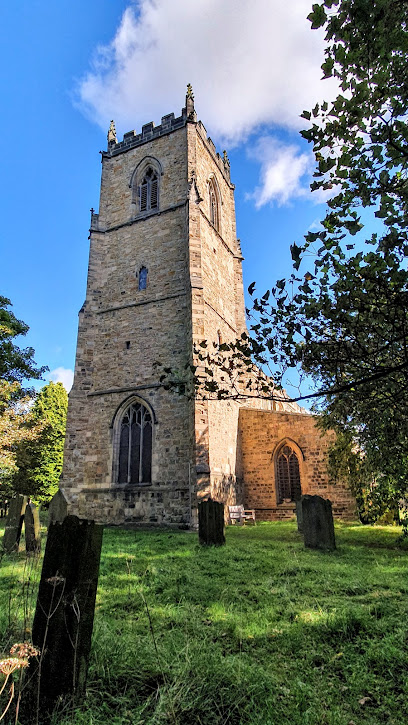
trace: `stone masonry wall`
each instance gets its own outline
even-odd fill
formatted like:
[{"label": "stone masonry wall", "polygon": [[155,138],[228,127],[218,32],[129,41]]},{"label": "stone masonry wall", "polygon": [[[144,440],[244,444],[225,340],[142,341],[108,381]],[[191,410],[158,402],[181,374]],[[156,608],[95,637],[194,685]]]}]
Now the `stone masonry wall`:
[{"label": "stone masonry wall", "polygon": [[[193,345],[205,339],[212,352],[214,343],[234,341],[246,329],[240,244],[236,237],[234,194],[227,157],[218,155],[202,124],[197,121],[190,88],[181,116],[165,115],[160,126],[145,124],[140,133],[128,132],[119,143],[111,125],[107,152],[103,152],[99,211],[91,216],[90,251],[86,300],[80,312],[74,384],[70,394],[62,485],[69,502],[70,512],[102,522],[184,526],[194,526],[198,499],[209,496],[228,505],[245,501],[246,506],[257,509],[259,519],[292,517],[294,505],[276,505],[274,448],[287,437],[299,447],[303,493],[319,493],[332,499],[335,515],[351,516],[355,504],[344,486],[329,487],[324,463],[328,440],[320,438],[312,416],[271,411],[269,401],[193,401],[163,388],[155,362],[183,374],[186,365],[194,362]],[[119,484],[116,475],[121,415],[131,401],[145,403],[153,418],[152,477],[150,483]],[[159,208],[140,212],[135,181],[148,163],[157,170],[159,181]],[[209,179],[213,180],[218,196],[219,229],[210,222]],[[138,274],[142,266],[148,269],[147,288],[139,290]]]},{"label": "stone masonry wall", "polygon": [[294,503],[277,505],[276,487],[275,456],[283,441],[288,440],[294,447],[299,459],[302,494],[317,494],[332,501],[334,516],[348,519],[355,517],[355,501],[346,486],[341,484],[330,485],[327,473],[327,452],[330,442],[330,435],[323,436],[316,427],[314,415],[274,412],[240,409],[240,445],[242,460],[244,483],[244,499],[246,507],[256,509],[257,519],[264,520],[284,519],[293,517],[295,510]]},{"label": "stone masonry wall", "polygon": [[[193,340],[196,344],[205,339],[211,351],[220,340],[224,342],[235,340],[245,325],[241,263],[242,256],[236,237],[234,188],[230,181],[228,165],[224,164],[201,123],[189,128],[189,177],[194,178],[196,201],[193,193],[190,203],[190,247],[193,294]],[[237,457],[238,404],[232,401],[205,401],[196,403],[196,435],[198,486],[198,497],[208,496],[228,504],[236,503],[237,492]],[[216,229],[210,221],[209,179],[214,180],[217,191],[219,225]]]},{"label": "stone masonry wall", "polygon": [[[71,511],[100,521],[187,525],[191,522],[192,475],[194,436],[192,403],[182,397],[161,388],[153,365],[156,360],[174,368],[182,368],[191,356],[191,304],[188,262],[187,149],[186,124],[170,133],[139,144],[123,153],[103,154],[103,163],[99,214],[92,217],[90,257],[86,300],[80,314],[74,385],[70,395],[62,485],[71,505]],[[152,480],[149,485],[131,486],[117,485],[114,475],[115,441],[114,427],[116,411],[126,400],[139,400],[149,405],[154,417],[153,434]],[[141,213],[135,204],[134,190],[129,186],[135,169],[147,156],[156,158],[162,170],[159,181],[159,209]],[[138,273],[142,265],[148,268],[147,289],[138,290]]]}]

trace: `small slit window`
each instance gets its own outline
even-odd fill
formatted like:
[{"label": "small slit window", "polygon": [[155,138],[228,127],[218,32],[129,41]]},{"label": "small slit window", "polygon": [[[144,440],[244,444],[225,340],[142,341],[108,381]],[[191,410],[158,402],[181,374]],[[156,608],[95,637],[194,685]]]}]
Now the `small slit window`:
[{"label": "small slit window", "polygon": [[139,186],[139,207],[140,211],[146,211],[156,209],[158,209],[158,175],[152,168],[148,168]]},{"label": "small slit window", "polygon": [[209,201],[210,219],[211,223],[218,232],[219,230],[219,209],[217,195],[215,188],[214,180],[213,182],[212,178],[209,183]]},{"label": "small slit window", "polygon": [[128,407],[122,417],[120,429],[118,483],[127,484],[151,483],[152,437],[152,420],[150,412],[144,404],[134,402]]},{"label": "small slit window", "polygon": [[277,503],[292,502],[299,500],[301,497],[301,487],[300,478],[299,461],[296,453],[289,445],[285,445],[278,453],[276,464],[277,490]]},{"label": "small slit window", "polygon": [[139,271],[138,278],[138,289],[141,290],[146,290],[147,286],[148,270],[146,267],[142,266]]}]

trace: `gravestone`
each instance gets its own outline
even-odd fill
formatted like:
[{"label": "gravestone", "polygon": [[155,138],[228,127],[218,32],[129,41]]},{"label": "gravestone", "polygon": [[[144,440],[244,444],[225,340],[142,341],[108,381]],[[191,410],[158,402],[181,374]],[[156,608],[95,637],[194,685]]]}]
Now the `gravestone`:
[{"label": "gravestone", "polygon": [[62,489],[59,489],[55,494],[51,500],[49,507],[48,526],[52,523],[59,522],[61,523],[66,517],[68,514],[68,504]]},{"label": "gravestone", "polygon": [[3,540],[3,548],[8,554],[14,551],[18,551],[20,541],[26,506],[27,506],[28,498],[22,495],[18,495],[10,501],[9,508]]},{"label": "gravestone", "polygon": [[33,503],[29,503],[26,507],[24,518],[26,553],[35,553],[40,551],[41,547],[40,521],[39,516],[39,512],[37,508]]},{"label": "gravestone", "polygon": [[296,508],[297,528],[299,533],[303,533],[303,516],[302,499],[300,499],[296,501]]},{"label": "gravestone", "polygon": [[224,527],[224,504],[209,499],[198,503],[199,534],[199,541],[201,545],[221,545],[225,544]]},{"label": "gravestone", "polygon": [[336,549],[334,527],[331,502],[328,500],[316,495],[304,495],[301,500],[302,502],[302,521],[305,547],[329,550]]},{"label": "gravestone", "polygon": [[70,702],[76,702],[84,695],[91,642],[103,531],[103,526],[69,515],[60,523],[50,523],[32,631],[32,643],[41,650],[41,655],[36,660],[31,660],[22,705],[22,723],[38,722],[44,724],[49,723],[57,706],[63,706]]}]

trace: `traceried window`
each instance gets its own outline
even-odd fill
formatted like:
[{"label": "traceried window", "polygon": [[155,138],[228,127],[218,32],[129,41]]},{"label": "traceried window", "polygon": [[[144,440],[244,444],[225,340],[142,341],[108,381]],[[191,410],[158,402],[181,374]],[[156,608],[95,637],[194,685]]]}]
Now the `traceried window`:
[{"label": "traceried window", "polygon": [[277,491],[277,503],[290,502],[301,499],[301,489],[299,465],[298,457],[293,449],[288,445],[286,445],[279,451],[276,463]]},{"label": "traceried window", "polygon": [[210,180],[209,185],[209,196],[210,218],[211,223],[219,232],[219,214],[218,201],[214,183],[213,180]]},{"label": "traceried window", "polygon": [[152,437],[152,417],[146,406],[138,402],[133,402],[125,411],[122,417],[120,427],[119,460],[118,483],[132,484],[151,483]]},{"label": "traceried window", "polygon": [[147,286],[147,283],[148,271],[146,267],[142,266],[139,271],[138,288],[140,290],[146,290]]},{"label": "traceried window", "polygon": [[139,187],[139,211],[146,211],[154,209],[158,209],[158,176],[155,170],[149,167],[141,180]]}]

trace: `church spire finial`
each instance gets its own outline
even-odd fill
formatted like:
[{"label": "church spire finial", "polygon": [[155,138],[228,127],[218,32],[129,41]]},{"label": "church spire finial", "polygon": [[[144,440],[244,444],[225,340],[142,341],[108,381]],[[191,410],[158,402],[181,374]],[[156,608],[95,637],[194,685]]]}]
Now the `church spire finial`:
[{"label": "church spire finial", "polygon": [[107,136],[108,144],[115,143],[116,145],[117,141],[117,140],[115,124],[114,120],[111,120],[110,125]]},{"label": "church spire finial", "polygon": [[194,96],[192,86],[189,82],[187,85],[186,100],[186,107],[187,117],[191,119],[195,119]]}]

